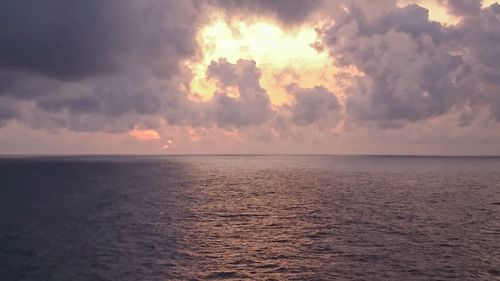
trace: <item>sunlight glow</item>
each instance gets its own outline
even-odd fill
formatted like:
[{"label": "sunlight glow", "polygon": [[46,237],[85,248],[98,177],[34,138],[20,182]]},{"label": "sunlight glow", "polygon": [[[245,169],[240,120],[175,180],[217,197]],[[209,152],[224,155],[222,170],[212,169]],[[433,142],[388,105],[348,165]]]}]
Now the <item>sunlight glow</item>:
[{"label": "sunlight glow", "polygon": [[327,55],[321,55],[310,46],[316,41],[316,34],[314,30],[309,28],[305,28],[295,31],[287,32],[275,25],[268,23],[260,22],[249,24],[243,22],[237,23],[233,26],[229,26],[226,22],[219,21],[210,26],[206,27],[202,33],[202,39],[208,47],[205,54],[211,59],[223,57],[227,58],[229,62],[234,62],[241,58],[249,59],[253,59],[259,62],[270,66],[282,68],[289,65],[305,63],[310,67],[321,66]]},{"label": "sunlight glow", "polygon": [[303,87],[310,87],[321,84],[328,88],[333,86],[328,84],[335,70],[331,60],[326,52],[319,52],[312,46],[318,39],[313,27],[303,27],[296,30],[284,30],[272,23],[264,22],[256,22],[252,23],[238,22],[230,24],[220,19],[214,21],[201,30],[198,37],[199,42],[202,47],[203,57],[201,61],[187,63],[195,75],[190,87],[204,100],[210,99],[217,86],[211,81],[206,81],[206,70],[211,61],[215,61],[221,58],[226,58],[230,63],[235,63],[240,59],[250,59],[255,60],[262,73],[261,84],[268,92],[273,104],[278,105],[286,102],[288,98],[284,88],[288,84],[294,82]]}]

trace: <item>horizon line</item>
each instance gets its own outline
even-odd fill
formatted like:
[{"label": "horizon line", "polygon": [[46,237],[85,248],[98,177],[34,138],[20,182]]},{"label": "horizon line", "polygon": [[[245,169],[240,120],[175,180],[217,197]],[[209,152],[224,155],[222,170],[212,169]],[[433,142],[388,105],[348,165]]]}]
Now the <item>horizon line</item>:
[{"label": "horizon line", "polygon": [[485,154],[420,154],[376,153],[355,153],[351,154],[333,153],[181,153],[159,154],[149,154],[133,153],[129,154],[121,153],[67,153],[69,154],[61,153],[62,154],[54,153],[27,153],[25,154],[0,154],[0,158],[33,158],[44,157],[48,158],[67,157],[161,157],[184,156],[328,156],[351,157],[430,157],[447,157],[451,158],[455,157],[472,158],[498,158],[500,155],[495,154],[491,155]]}]

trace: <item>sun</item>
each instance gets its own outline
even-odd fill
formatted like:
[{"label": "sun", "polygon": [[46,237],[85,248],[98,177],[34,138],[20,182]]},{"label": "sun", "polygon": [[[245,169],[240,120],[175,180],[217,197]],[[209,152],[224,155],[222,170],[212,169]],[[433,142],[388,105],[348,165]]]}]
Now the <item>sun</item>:
[{"label": "sun", "polygon": [[200,30],[197,38],[202,50],[202,60],[187,63],[194,75],[191,85],[191,90],[203,99],[208,100],[212,97],[215,87],[214,83],[206,80],[206,70],[211,61],[216,61],[220,58],[224,58],[233,63],[240,59],[250,59],[255,61],[262,73],[261,84],[267,91],[274,105],[279,105],[287,102],[289,98],[284,90],[285,86],[293,82],[303,87],[312,87],[320,84],[333,90],[335,86],[332,79],[335,69],[328,53],[319,51],[313,47],[318,38],[313,26],[305,26],[290,30],[286,30],[271,22],[227,22],[222,19],[216,19]]}]

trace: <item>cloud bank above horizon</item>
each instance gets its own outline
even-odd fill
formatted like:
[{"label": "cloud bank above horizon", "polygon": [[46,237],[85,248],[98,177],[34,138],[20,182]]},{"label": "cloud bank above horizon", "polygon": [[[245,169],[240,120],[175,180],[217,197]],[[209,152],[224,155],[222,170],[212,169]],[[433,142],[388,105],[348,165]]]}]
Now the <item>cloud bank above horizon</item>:
[{"label": "cloud bank above horizon", "polygon": [[29,1],[1,1],[0,9],[0,154],[47,153],[394,153],[417,154],[500,154],[500,5],[494,1],[454,0],[401,1],[307,0],[198,0],[84,1],[73,3],[59,0]]}]

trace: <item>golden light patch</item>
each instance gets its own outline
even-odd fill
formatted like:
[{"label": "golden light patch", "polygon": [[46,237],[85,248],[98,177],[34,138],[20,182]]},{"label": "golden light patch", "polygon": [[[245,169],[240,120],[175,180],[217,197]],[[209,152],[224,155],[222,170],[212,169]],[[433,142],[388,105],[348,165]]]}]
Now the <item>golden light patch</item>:
[{"label": "golden light patch", "polygon": [[149,141],[162,139],[161,138],[159,134],[156,130],[150,129],[145,130],[141,130],[136,126],[134,129],[129,131],[128,134],[133,137],[139,140],[144,141]]},{"label": "golden light patch", "polygon": [[[448,25],[452,25],[458,23],[460,20],[460,18],[449,13],[446,8],[442,3],[442,1],[438,0],[398,0],[398,6],[405,6],[409,4],[415,3],[422,7],[423,7],[429,10],[429,19]],[[496,0],[485,0],[481,2],[483,7],[487,7],[498,1]]]},{"label": "golden light patch", "polygon": [[304,27],[293,30],[284,30],[277,25],[269,22],[256,22],[252,23],[238,22],[230,24],[219,19],[202,28],[198,36],[199,43],[202,48],[202,61],[187,63],[193,72],[194,77],[191,83],[191,90],[205,100],[209,100],[217,88],[216,84],[206,79],[206,70],[211,61],[216,61],[221,57],[232,63],[236,63],[240,59],[246,59],[255,60],[262,73],[261,82],[262,87],[266,89],[271,100],[274,105],[280,105],[287,101],[288,97],[284,87],[290,83],[296,83],[302,87],[312,87],[318,85],[322,85],[330,89],[334,88],[332,76],[335,71],[330,58],[326,52],[319,52],[312,46],[318,39],[313,27]]},{"label": "golden light patch", "polygon": [[459,20],[459,18],[448,13],[446,7],[441,4],[438,0],[398,0],[398,6],[404,6],[415,3],[424,8],[429,9],[429,19],[435,21],[445,24],[456,24]]},{"label": "golden light patch", "polygon": [[208,46],[207,55],[210,59],[224,57],[229,61],[234,62],[241,58],[248,59],[253,59],[257,61],[261,64],[282,68],[288,65],[300,63],[306,61],[309,66],[322,65],[322,58],[318,54],[311,46],[316,40],[316,34],[312,28],[304,28],[294,31],[284,31],[279,27],[270,23],[260,22],[249,24],[242,22],[230,26],[221,20],[206,28],[202,32],[202,40]]}]

